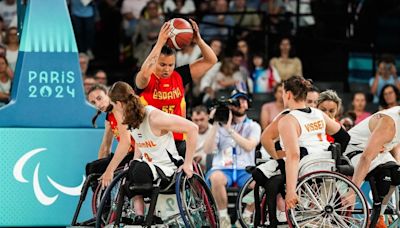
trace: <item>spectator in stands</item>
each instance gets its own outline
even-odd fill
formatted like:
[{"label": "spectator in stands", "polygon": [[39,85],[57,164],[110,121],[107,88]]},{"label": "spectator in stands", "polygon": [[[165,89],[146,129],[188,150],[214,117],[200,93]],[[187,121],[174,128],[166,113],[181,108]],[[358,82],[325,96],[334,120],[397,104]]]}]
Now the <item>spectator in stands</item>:
[{"label": "spectator in stands", "polygon": [[292,48],[290,39],[286,37],[285,37],[281,39],[279,47],[280,51],[280,53],[279,57],[275,57],[270,60],[270,66],[272,66],[276,68],[282,81],[287,79],[295,75],[297,76],[301,76],[303,75],[302,70],[302,64],[299,58],[295,57],[294,54],[293,48]]},{"label": "spectator in stands", "polygon": [[177,67],[192,63],[193,62],[198,59],[201,55],[201,51],[199,47],[196,44],[192,43],[191,44],[176,52],[176,67]]},{"label": "spectator in stands", "polygon": [[97,83],[105,86],[106,88],[108,84],[108,80],[106,72],[103,70],[99,70],[96,72],[94,77]]},{"label": "spectator in stands", "polygon": [[374,104],[379,102],[379,98],[383,87],[388,84],[391,84],[395,85],[399,90],[400,88],[400,81],[398,80],[397,71],[395,64],[395,58],[391,55],[383,55],[381,59],[378,62],[378,68],[376,72],[375,77],[370,79],[370,91],[374,96],[374,101],[373,99]]},{"label": "spectator in stands", "polygon": [[[164,22],[164,18],[162,14],[159,10],[159,3],[155,1],[151,0],[147,4],[145,8],[145,16],[140,19],[137,25],[134,33],[133,38],[134,45],[137,45],[134,52],[134,57],[137,58],[137,64],[140,65],[143,63],[151,49],[152,45],[157,41],[158,34]],[[138,37],[140,37],[141,43],[137,44]]]},{"label": "spectator in stands", "polygon": [[202,24],[200,25],[202,33],[202,37],[203,36],[205,40],[209,41],[210,39],[218,37],[219,38],[225,40],[228,38],[229,33],[229,29],[224,26],[234,26],[235,22],[233,18],[229,15],[225,15],[228,11],[228,4],[226,0],[216,0],[215,4],[215,8],[210,8],[214,10],[214,13],[218,13],[215,15],[207,15],[203,17],[203,22],[206,23],[211,23],[216,25],[206,24]]},{"label": "spectator in stands", "polygon": [[391,84],[388,84],[383,87],[379,97],[379,103],[380,107],[378,108],[381,109],[379,110],[388,109],[392,107],[400,105],[399,104],[399,100],[400,96],[399,89],[395,86]]},{"label": "spectator in stands", "polygon": [[217,74],[215,78],[211,87],[214,92],[222,91],[226,91],[230,93],[241,85],[244,84],[243,77],[237,66],[233,63],[231,58],[225,58],[222,62],[220,70]]},{"label": "spectator in stands", "polygon": [[84,4],[84,2],[80,0],[70,0],[71,21],[73,26],[77,45],[79,52],[87,53],[91,57],[93,57],[92,48],[94,43],[95,37],[95,5],[94,1],[86,1],[89,3]]},{"label": "spectator in stands", "polygon": [[169,13],[186,14],[190,14],[195,12],[196,10],[195,4],[194,4],[193,0],[165,0],[163,5],[164,13],[169,14]]},{"label": "spectator in stands", "polygon": [[134,33],[137,24],[141,16],[142,11],[150,0],[123,0],[121,8],[121,13],[123,17],[123,24],[122,24],[124,31],[125,37],[131,37]]},{"label": "spectator in stands", "polygon": [[[206,179],[211,186],[212,193],[216,200],[217,206],[219,211],[221,227],[231,227],[231,222],[227,210],[227,195],[226,188],[236,183],[238,187],[242,187],[246,181],[250,178],[250,174],[245,171],[245,166],[255,166],[255,148],[260,141],[261,129],[257,123],[246,116],[246,111],[248,107],[249,98],[247,94],[239,92],[235,92],[231,97],[233,99],[238,99],[240,103],[239,106],[229,106],[229,117],[226,123],[215,121],[211,129],[211,133],[207,139],[204,150],[207,153],[217,152],[213,159],[212,168],[206,175]],[[209,115],[214,118],[215,110]]]},{"label": "spectator in stands", "polygon": [[16,0],[3,0],[5,1],[0,1],[0,16],[3,18],[5,27],[7,29],[10,25],[11,22],[16,15],[17,17],[17,7]]},{"label": "spectator in stands", "polygon": [[307,92],[306,102],[306,106],[308,107],[317,108],[317,101],[319,97],[320,91],[316,86],[312,86],[311,90]]},{"label": "spectator in stands", "polygon": [[90,76],[91,77],[87,76],[89,77],[85,77],[83,81],[85,93],[87,95],[90,90],[96,83],[96,82],[95,78]]},{"label": "spectator in stands", "polygon": [[0,44],[1,46],[4,42],[5,36],[5,27],[4,18],[3,20],[2,16],[0,16]]},{"label": "spectator in stands", "polygon": [[250,62],[250,56],[251,54],[249,48],[248,43],[245,39],[241,39],[237,41],[237,50],[243,53],[243,59],[241,63],[241,65],[249,71],[250,71],[250,66],[249,60]]},{"label": "spectator in stands", "polygon": [[261,125],[262,129],[265,129],[273,120],[278,114],[284,110],[284,107],[282,95],[283,90],[282,83],[278,83],[274,88],[274,93],[275,101],[269,102],[263,105],[261,109],[260,120]]},{"label": "spectator in stands", "polygon": [[0,56],[6,56],[6,51],[7,49],[5,48],[7,47],[1,44],[0,45]]},{"label": "spectator in stands", "polygon": [[359,92],[355,92],[352,97],[352,108],[350,111],[354,112],[356,116],[355,123],[354,122],[355,126],[357,124],[372,114],[370,113],[365,111],[366,105],[366,94],[360,91]]},{"label": "spectator in stands", "polygon": [[233,53],[232,60],[232,61],[239,70],[242,76],[243,80],[244,83],[242,85],[238,85],[237,88],[241,91],[248,91],[252,92],[253,91],[249,90],[253,88],[252,83],[248,69],[242,65],[243,62],[245,58],[243,53],[240,51],[236,51]]},{"label": "spectator in stands", "polygon": [[206,164],[206,152],[205,154],[204,149],[206,142],[207,138],[211,132],[211,130],[210,130],[212,126],[209,122],[209,116],[208,111],[206,107],[202,105],[193,108],[191,118],[194,123],[198,126],[198,132],[199,134],[197,142],[196,151],[193,158],[197,162],[202,166],[203,170],[205,170]]},{"label": "spectator in stands", "polygon": [[12,77],[9,72],[7,59],[3,56],[0,55],[0,107],[8,103],[10,98],[10,94],[11,88]]},{"label": "spectator in stands", "polygon": [[[223,53],[224,48],[221,40],[217,38],[213,38],[209,43],[210,46],[213,51],[217,57],[219,61],[215,64],[206,72],[204,76],[199,83],[199,95],[200,93],[203,95],[202,98],[203,103],[205,104],[213,99],[214,99],[214,92],[211,87],[213,83],[213,81],[217,74],[220,70],[222,62],[224,51]],[[196,86],[196,82],[195,80],[195,84]]]},{"label": "spectator in stands", "polygon": [[87,54],[83,53],[79,53],[79,60],[80,68],[83,80],[87,75],[87,72],[89,64],[89,56]]},{"label": "spectator in stands", "polygon": [[6,51],[6,56],[9,66],[14,73],[17,61],[19,46],[18,31],[16,27],[9,27],[6,33],[5,42],[7,50]]},{"label": "spectator in stands", "polygon": [[250,14],[256,10],[253,8],[251,8],[246,5],[247,1],[248,0],[234,0],[233,3],[232,7],[230,9],[231,12],[241,13],[233,15],[234,21],[235,19],[235,24],[236,28],[235,35],[240,38],[244,38],[248,36],[249,32],[245,29],[260,30],[260,27],[261,21],[258,14]]},{"label": "spectator in stands", "polygon": [[280,82],[280,78],[275,68],[273,67],[268,68],[263,54],[259,53],[254,55],[253,54],[252,63],[252,72],[251,76],[253,81],[253,93],[269,93],[273,92],[275,85]]}]

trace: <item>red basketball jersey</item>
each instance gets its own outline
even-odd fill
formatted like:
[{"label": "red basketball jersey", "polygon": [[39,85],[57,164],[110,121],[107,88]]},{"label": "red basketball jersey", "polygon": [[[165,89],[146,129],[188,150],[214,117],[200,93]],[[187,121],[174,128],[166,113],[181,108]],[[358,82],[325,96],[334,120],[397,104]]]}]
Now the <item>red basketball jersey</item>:
[{"label": "red basketball jersey", "polygon": [[[178,115],[186,118],[186,103],[184,95],[184,84],[181,76],[177,71],[173,71],[170,77],[166,78],[157,77],[154,73],[151,76],[150,81],[146,88],[141,92],[140,96],[141,100],[144,105],[151,105],[165,112]],[[178,133],[174,133],[174,140],[184,140],[183,134]]]},{"label": "red basketball jersey", "polygon": [[[112,130],[114,136],[117,140],[118,142],[120,141],[120,137],[117,126],[118,124],[116,119],[113,113],[111,112],[109,112],[106,117],[106,119],[110,124],[110,126]],[[130,152],[134,152],[134,148],[135,142],[132,136],[131,137],[131,145],[129,151]]]}]

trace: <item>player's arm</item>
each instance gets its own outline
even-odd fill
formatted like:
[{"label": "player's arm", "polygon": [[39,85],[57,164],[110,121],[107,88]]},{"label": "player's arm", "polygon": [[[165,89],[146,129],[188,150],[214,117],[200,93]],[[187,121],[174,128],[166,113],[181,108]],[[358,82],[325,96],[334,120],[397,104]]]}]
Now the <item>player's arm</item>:
[{"label": "player's arm", "polygon": [[273,159],[279,159],[285,156],[284,152],[282,151],[278,155],[278,151],[276,151],[275,146],[275,140],[279,137],[278,124],[279,120],[284,116],[282,114],[276,118],[266,127],[262,133],[261,138],[261,143],[268,153]]},{"label": "player's arm", "polygon": [[341,151],[344,152],[350,140],[350,136],[344,128],[337,122],[324,113],[323,114],[326,126],[326,133],[330,135],[334,138],[335,142],[340,144],[341,146]]},{"label": "player's arm", "polygon": [[104,158],[108,156],[111,151],[111,147],[113,139],[113,133],[109,122],[107,121],[105,121],[105,129],[101,145],[99,149],[98,155],[98,159]]},{"label": "player's arm", "polygon": [[183,133],[187,135],[186,144],[186,151],[185,156],[184,167],[192,167],[193,155],[196,150],[196,147],[198,135],[198,127],[192,122],[180,116],[166,113],[157,109],[153,111],[149,114],[150,121],[150,125],[152,130],[161,130],[164,134],[170,131],[171,132]]},{"label": "player's arm", "polygon": [[383,151],[384,145],[392,140],[395,135],[395,124],[392,118],[388,116],[380,114],[376,114],[370,119],[369,124],[370,131],[372,132],[366,147],[364,151],[361,155],[360,160],[356,168],[352,179],[355,184],[360,187],[365,178],[368,173],[369,168],[373,159],[375,159],[378,154]]},{"label": "player's arm", "polygon": [[279,121],[278,125],[278,129],[285,149],[286,155],[285,169],[286,171],[286,185],[287,199],[286,203],[289,208],[293,208],[297,201],[296,192],[296,187],[298,176],[300,155],[300,151],[298,143],[298,137],[301,133],[300,127],[297,121],[294,117],[290,115],[286,115]]},{"label": "player's arm", "polygon": [[190,19],[191,25],[192,23],[194,37],[193,38],[194,42],[196,42],[200,49],[203,57],[190,64],[190,70],[192,78],[195,81],[199,81],[212,66],[218,61],[217,57],[214,52],[208,44],[201,38],[199,30],[197,23]]},{"label": "player's arm", "polygon": [[150,53],[143,63],[141,68],[135,78],[135,82],[136,86],[138,89],[142,89],[146,88],[150,80],[151,74],[156,71],[155,70],[157,62],[161,52],[162,47],[164,46],[168,38],[171,31],[170,24],[167,22],[165,22],[162,27],[159,33],[158,39],[155,45]]}]

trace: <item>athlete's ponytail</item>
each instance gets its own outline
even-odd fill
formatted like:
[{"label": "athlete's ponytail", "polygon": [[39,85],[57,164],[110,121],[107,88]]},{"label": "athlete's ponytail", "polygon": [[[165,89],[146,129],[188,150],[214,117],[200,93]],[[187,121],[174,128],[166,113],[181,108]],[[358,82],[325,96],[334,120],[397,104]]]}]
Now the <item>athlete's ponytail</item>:
[{"label": "athlete's ponytail", "polygon": [[305,101],[306,99],[307,94],[312,88],[312,82],[300,76],[293,76],[283,82],[283,87],[285,91],[291,91],[293,94],[295,102],[296,101]]},{"label": "athlete's ponytail", "polygon": [[124,119],[122,124],[127,124],[130,130],[132,127],[133,129],[138,128],[141,123],[142,123],[145,116],[145,110],[139,99],[135,94],[134,91],[130,85],[124,82],[116,82],[111,88],[109,92],[109,96],[111,101],[115,102],[119,101],[125,104],[124,109]]}]

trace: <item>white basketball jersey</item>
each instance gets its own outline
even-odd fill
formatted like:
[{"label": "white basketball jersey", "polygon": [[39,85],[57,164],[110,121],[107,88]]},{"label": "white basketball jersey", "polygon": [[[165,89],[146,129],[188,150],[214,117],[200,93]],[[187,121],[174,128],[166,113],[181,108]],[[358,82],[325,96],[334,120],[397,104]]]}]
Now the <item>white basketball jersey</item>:
[{"label": "white basketball jersey", "polygon": [[[135,129],[131,130],[131,134],[135,141],[138,148],[141,152],[144,160],[149,163],[160,167],[165,173],[166,169],[164,168],[171,168],[175,171],[177,167],[172,160],[182,160],[182,157],[178,154],[172,132],[168,132],[167,134],[160,136],[156,136],[152,131],[149,124],[149,115],[152,111],[157,109],[154,107],[149,105],[145,107],[146,114],[144,119],[142,123],[140,124],[139,129]],[[166,175],[168,175],[171,173],[167,172]]]},{"label": "white basketball jersey", "polygon": [[[350,134],[351,138],[345,152],[345,155],[351,152],[356,151],[364,151],[366,147],[371,134],[369,127],[369,120],[375,116],[379,114],[387,115],[392,118],[395,124],[395,135],[391,142],[385,144],[382,150],[372,162],[370,167],[370,171],[379,165],[391,161],[395,161],[393,157],[390,152],[396,145],[400,143],[400,127],[399,123],[400,119],[400,106],[397,106],[386,110],[380,111],[372,115],[361,122],[351,129],[348,133]],[[358,163],[360,155],[351,159],[355,167]]]},{"label": "white basketball jersey", "polygon": [[[291,110],[289,114],[296,118],[301,128],[301,133],[298,139],[298,143],[299,147],[303,147],[307,149],[308,154],[319,153],[324,152],[322,151],[327,151],[330,144],[326,138],[326,124],[321,110],[313,108],[310,108],[311,111],[309,112],[297,110]],[[282,144],[282,138],[281,141]]]}]

